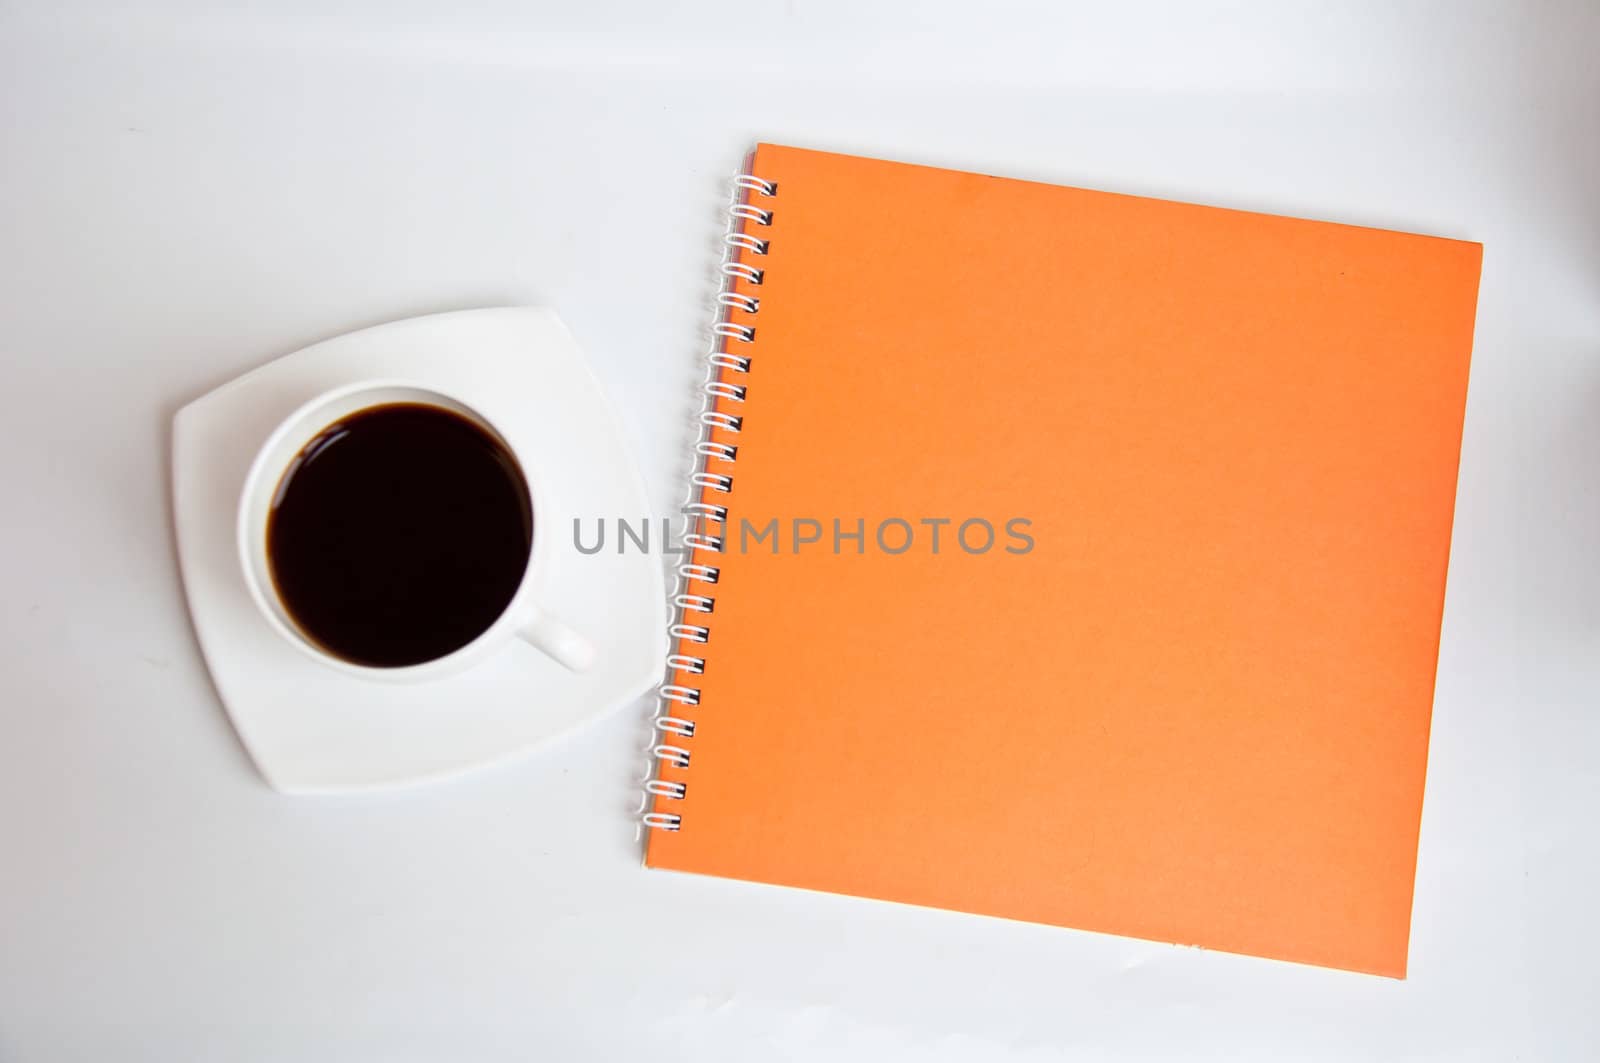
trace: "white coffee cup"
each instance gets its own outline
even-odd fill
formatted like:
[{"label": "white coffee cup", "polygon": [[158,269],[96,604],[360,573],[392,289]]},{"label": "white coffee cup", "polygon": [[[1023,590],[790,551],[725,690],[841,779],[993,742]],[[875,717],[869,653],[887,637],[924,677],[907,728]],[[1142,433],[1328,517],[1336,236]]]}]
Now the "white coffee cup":
[{"label": "white coffee cup", "polygon": [[304,448],[335,423],[362,409],[394,403],[413,403],[439,407],[466,418],[500,442],[516,461],[519,471],[528,469],[524,457],[486,418],[460,400],[408,382],[380,380],[357,383],[329,390],[301,406],[272,432],[250,466],[239,502],[236,533],[239,558],[250,594],[272,628],[301,651],[331,667],[362,678],[405,682],[431,679],[460,671],[521,638],[573,672],[591,667],[596,651],[586,638],[544,613],[536,602],[536,575],[549,556],[549,537],[543,533],[541,497],[537,477],[523,477],[534,514],[532,544],[520,584],[500,616],[470,643],[441,657],[417,664],[379,668],[342,659],[321,647],[298,626],[275,586],[267,546],[268,522],[286,472]]}]

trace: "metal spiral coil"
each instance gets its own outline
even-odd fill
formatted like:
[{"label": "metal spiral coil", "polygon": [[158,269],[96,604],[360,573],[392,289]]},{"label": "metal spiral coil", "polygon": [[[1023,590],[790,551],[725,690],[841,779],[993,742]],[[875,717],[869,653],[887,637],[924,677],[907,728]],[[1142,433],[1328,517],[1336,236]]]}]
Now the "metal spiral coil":
[{"label": "metal spiral coil", "polygon": [[[709,351],[699,421],[702,433],[695,443],[682,542],[686,549],[700,554],[720,554],[725,541],[720,533],[728,518],[728,507],[711,499],[733,491],[734,477],[727,471],[712,471],[708,466],[729,466],[737,463],[739,446],[713,437],[712,433],[737,434],[743,429],[743,416],[717,409],[719,404],[744,403],[749,388],[733,379],[751,374],[752,357],[727,348],[756,343],[756,325],[730,319],[729,314],[756,315],[762,300],[735,285],[761,286],[766,270],[745,260],[769,254],[771,240],[755,232],[772,226],[775,210],[751,201],[775,199],[778,184],[750,173],[735,176],[719,272],[723,284],[716,297],[716,315],[711,325],[713,350]],[[644,782],[640,821],[644,828],[673,831],[682,829],[682,814],[661,810],[660,803],[685,799],[688,784],[682,779],[660,777],[660,770],[689,768],[697,722],[678,714],[700,705],[701,689],[683,680],[706,673],[707,661],[703,651],[685,652],[688,646],[709,643],[712,629],[698,620],[714,612],[715,598],[691,586],[708,589],[720,582],[720,568],[692,556],[677,568],[678,584],[671,600],[678,616],[669,629],[675,647],[666,660],[666,678],[658,689],[658,707],[652,723],[662,740],[649,747],[656,771]]]}]

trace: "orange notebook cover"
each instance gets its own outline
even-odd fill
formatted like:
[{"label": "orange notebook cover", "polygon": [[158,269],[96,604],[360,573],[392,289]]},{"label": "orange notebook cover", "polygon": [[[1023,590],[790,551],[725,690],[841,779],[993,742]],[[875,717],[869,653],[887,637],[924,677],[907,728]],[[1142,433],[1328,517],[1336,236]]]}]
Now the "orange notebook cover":
[{"label": "orange notebook cover", "polygon": [[650,866],[823,890],[1403,977],[1481,246],[1473,243],[1017,181],[761,144],[736,207],[695,513],[661,733],[646,860]]}]

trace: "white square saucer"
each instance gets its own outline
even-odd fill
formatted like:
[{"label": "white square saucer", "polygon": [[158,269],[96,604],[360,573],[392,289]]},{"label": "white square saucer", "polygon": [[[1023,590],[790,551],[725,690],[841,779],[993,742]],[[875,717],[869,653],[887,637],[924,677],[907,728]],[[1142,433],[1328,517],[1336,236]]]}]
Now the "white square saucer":
[{"label": "white square saucer", "polygon": [[[213,681],[242,740],[267,783],[284,793],[346,792],[439,778],[524,753],[639,696],[660,679],[666,648],[666,591],[660,554],[640,551],[581,554],[573,544],[574,520],[638,520],[650,514],[645,488],[610,407],[576,343],[553,312],[535,308],[495,308],[442,314],[394,322],[320,342],[252,371],[182,408],[174,419],[173,500],[179,558],[194,626]],[[539,578],[538,603],[596,645],[597,663],[584,673],[572,672],[520,641],[465,671],[416,685],[376,681],[344,674],[302,652],[270,626],[248,594],[235,542],[236,511],[247,468],[270,432],[301,404],[332,387],[379,377],[402,378],[455,397],[483,413],[522,454],[534,455],[543,500],[535,518],[560,543]]]}]

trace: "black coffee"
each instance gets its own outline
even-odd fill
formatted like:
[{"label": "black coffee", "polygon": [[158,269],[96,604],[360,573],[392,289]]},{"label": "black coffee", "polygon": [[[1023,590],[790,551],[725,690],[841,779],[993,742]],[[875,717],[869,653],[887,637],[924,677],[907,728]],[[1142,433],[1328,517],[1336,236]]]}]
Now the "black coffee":
[{"label": "black coffee", "polygon": [[504,444],[477,424],[447,409],[421,404],[401,403],[367,407],[328,427],[302,449],[279,483],[267,531],[267,552],[276,591],[303,634],[333,655],[364,666],[399,667],[434,660],[470,643],[503,613],[522,581],[532,544],[532,509],[522,472]]}]

